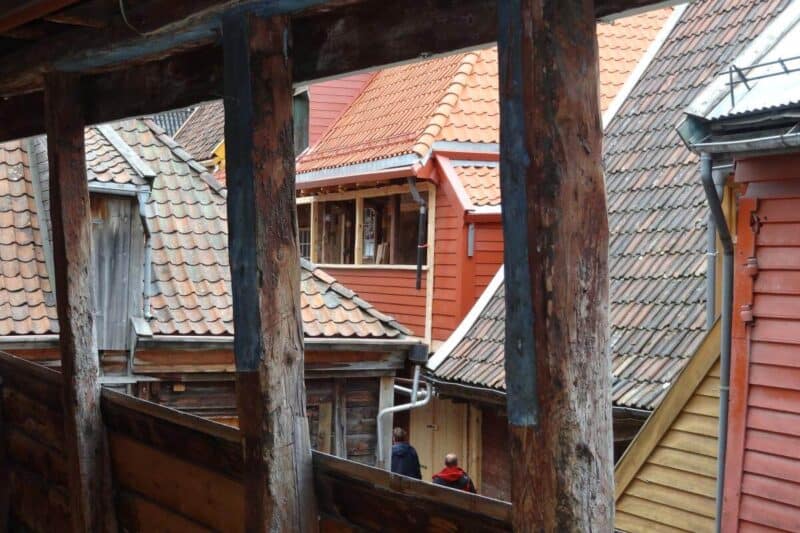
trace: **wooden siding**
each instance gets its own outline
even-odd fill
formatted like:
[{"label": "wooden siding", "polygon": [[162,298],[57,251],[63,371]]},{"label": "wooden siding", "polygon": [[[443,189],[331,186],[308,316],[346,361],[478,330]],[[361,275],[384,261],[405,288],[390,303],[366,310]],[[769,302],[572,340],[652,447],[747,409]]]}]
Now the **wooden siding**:
[{"label": "wooden siding", "polygon": [[[101,406],[110,444],[116,508],[120,531],[244,531],[244,500],[242,447],[238,430],[109,390],[103,390]],[[13,356],[0,354],[0,380],[2,391],[0,435],[0,475],[8,477],[0,480],[0,511],[8,509],[9,529],[37,532],[61,531],[69,521],[68,490],[66,483],[66,462],[63,455],[63,419],[61,413],[61,374]],[[320,453],[314,453],[314,475],[323,532],[362,531],[510,531],[510,504],[428,484]],[[0,512],[0,528],[6,517]],[[361,390],[355,382],[352,391]]]},{"label": "wooden siding", "polygon": [[95,322],[98,350],[125,350],[129,345],[130,316],[142,316],[142,295],[143,291],[142,272],[144,249],[144,236],[138,214],[138,209],[130,197],[117,197],[109,195],[92,195],[92,254],[95,282]]},{"label": "wooden siding", "polygon": [[426,277],[423,272],[421,287],[418,291],[415,287],[416,271],[412,269],[399,268],[395,269],[383,267],[379,268],[371,268],[367,266],[360,268],[337,268],[333,266],[323,266],[324,270],[344,286],[354,291],[363,299],[371,304],[382,313],[393,316],[397,321],[411,330],[414,335],[423,336],[425,331]]},{"label": "wooden siding", "polygon": [[[799,531],[800,525],[800,196],[796,191],[796,170],[800,161],[799,154],[746,160],[737,170],[737,181],[754,182],[747,185],[748,197],[740,201],[737,231],[731,401],[731,421],[726,469],[725,503],[723,508],[724,526],[732,531],[767,530]],[[752,322],[737,312],[748,304],[752,307]],[[757,262],[756,269],[745,270],[745,264],[754,256]]]},{"label": "wooden siding", "polygon": [[462,210],[454,193],[446,189],[450,187],[446,180],[441,180],[436,193],[434,283],[432,308],[432,340],[445,341],[456,328],[468,311],[467,300],[470,306],[474,300],[472,282],[473,276],[472,261],[466,262],[466,229]]},{"label": "wooden siding", "polygon": [[720,328],[718,323],[707,336],[684,370],[677,379],[662,403],[651,416],[616,467],[616,529],[630,533],[670,531],[714,532],[715,520],[715,500],[719,394],[719,342]]},{"label": "wooden siding", "polygon": [[473,259],[474,263],[474,285],[473,304],[479,297],[503,263],[503,253],[504,245],[502,224],[498,222],[487,222],[485,223],[476,223],[475,234],[475,251]]},{"label": "wooden siding", "polygon": [[312,146],[358,95],[374,75],[374,73],[362,73],[313,84],[309,88],[309,141]]}]

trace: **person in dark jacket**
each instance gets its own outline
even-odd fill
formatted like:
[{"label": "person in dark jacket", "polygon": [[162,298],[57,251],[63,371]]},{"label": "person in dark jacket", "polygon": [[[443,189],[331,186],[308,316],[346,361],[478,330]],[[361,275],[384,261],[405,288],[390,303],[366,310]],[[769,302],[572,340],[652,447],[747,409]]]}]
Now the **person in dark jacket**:
[{"label": "person in dark jacket", "polygon": [[391,472],[418,479],[422,478],[418,456],[414,447],[409,444],[406,431],[398,427],[393,429],[393,444],[392,451]]},{"label": "person in dark jacket", "polygon": [[468,492],[477,493],[472,481],[465,471],[458,466],[458,457],[451,453],[446,455],[445,460],[445,468],[433,476],[433,483]]}]

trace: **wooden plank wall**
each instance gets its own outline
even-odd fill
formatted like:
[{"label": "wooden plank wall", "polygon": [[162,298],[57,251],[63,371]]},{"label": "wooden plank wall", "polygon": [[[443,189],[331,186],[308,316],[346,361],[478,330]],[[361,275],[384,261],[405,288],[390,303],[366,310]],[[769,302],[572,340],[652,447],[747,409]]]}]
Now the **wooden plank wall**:
[{"label": "wooden plank wall", "polygon": [[244,531],[244,489],[242,481],[243,462],[237,429],[172,410],[122,394],[103,390],[103,411],[108,433],[117,498],[117,510],[120,527],[132,531]]},{"label": "wooden plank wall", "polygon": [[[102,395],[102,410],[110,445],[119,528],[126,531],[244,531],[243,464],[238,430],[104,388]],[[0,485],[10,488],[9,516],[12,526],[35,532],[61,531],[69,521],[68,494],[64,456],[59,373],[21,359],[0,354],[0,378],[2,382],[2,430],[0,464],[0,474],[9,476],[9,482]],[[501,502],[397,476],[379,469],[315,452],[315,486],[322,516],[321,531],[510,531],[510,505]],[[355,409],[372,388],[355,380],[345,388]],[[320,382],[319,399],[330,398]]]},{"label": "wooden plank wall", "polygon": [[[67,463],[63,450],[65,449],[64,422],[61,406],[61,386],[60,373],[30,364],[31,371],[24,373],[18,372],[18,361],[3,359],[0,364],[2,399],[0,406],[2,413],[2,425],[0,429],[1,448],[6,450],[5,460],[0,462],[6,466],[0,470],[0,484],[7,489],[8,505],[8,516],[0,518],[0,525],[7,517],[9,530],[56,531],[70,523],[69,497]],[[0,501],[0,512],[4,507]]]},{"label": "wooden plank wall", "polygon": [[415,289],[416,270],[411,269],[371,268],[367,266],[360,268],[340,268],[325,266],[325,271],[343,285],[357,293],[362,298],[384,313],[392,316],[418,336],[423,336],[425,332],[426,276],[422,276],[422,282],[420,290]]},{"label": "wooden plank wall", "polygon": [[442,180],[436,190],[436,200],[434,280],[432,323],[432,339],[445,341],[456,328],[465,314],[460,294],[462,276],[467,277],[469,273],[464,271],[464,264],[466,257],[463,214],[453,198],[455,193],[449,194],[445,191],[446,180]]},{"label": "wooden plank wall", "polygon": [[473,260],[475,264],[474,269],[474,279],[475,287],[473,304],[478,299],[503,263],[503,255],[504,245],[502,225],[500,222],[482,222],[475,225],[475,248]]}]

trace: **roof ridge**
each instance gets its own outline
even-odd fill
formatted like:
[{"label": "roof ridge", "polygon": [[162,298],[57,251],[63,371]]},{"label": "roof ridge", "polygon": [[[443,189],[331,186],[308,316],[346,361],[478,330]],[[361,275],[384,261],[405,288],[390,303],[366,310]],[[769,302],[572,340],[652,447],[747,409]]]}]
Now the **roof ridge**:
[{"label": "roof ridge", "polygon": [[144,125],[150,129],[159,141],[169,148],[172,153],[189,166],[193,170],[197,173],[199,178],[215,193],[223,198],[227,198],[226,188],[212,175],[208,173],[205,166],[200,163],[187,151],[183,147],[174,137],[168,135],[159,125],[155,123],[151,117],[141,117],[140,119]]},{"label": "roof ridge", "polygon": [[431,149],[433,143],[446,124],[449,117],[459,100],[467,84],[467,80],[473,72],[476,64],[480,56],[476,50],[464,55],[445,92],[434,110],[428,123],[411,149],[411,151],[421,157],[425,157]]}]

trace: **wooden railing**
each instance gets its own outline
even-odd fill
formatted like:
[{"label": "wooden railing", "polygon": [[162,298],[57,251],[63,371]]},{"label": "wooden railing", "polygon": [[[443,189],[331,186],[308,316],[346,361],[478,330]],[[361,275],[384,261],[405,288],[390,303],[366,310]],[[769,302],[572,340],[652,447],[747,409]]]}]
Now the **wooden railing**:
[{"label": "wooden railing", "polygon": [[[102,412],[108,435],[116,501],[118,526],[124,531],[244,531],[243,464],[238,430],[233,428],[110,390],[102,390]],[[0,532],[8,519],[12,528],[36,531],[63,530],[69,523],[67,465],[63,452],[63,418],[61,412],[61,374],[17,357],[0,354],[0,390]],[[510,504],[425,483],[325,454],[314,453],[315,485],[323,532],[342,531],[510,531]]]}]

